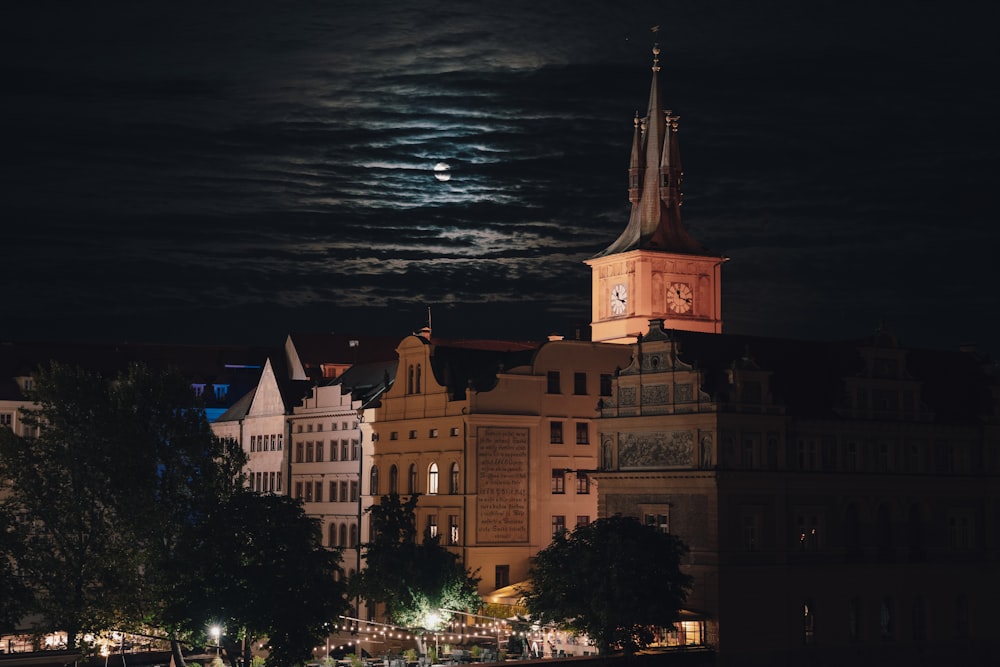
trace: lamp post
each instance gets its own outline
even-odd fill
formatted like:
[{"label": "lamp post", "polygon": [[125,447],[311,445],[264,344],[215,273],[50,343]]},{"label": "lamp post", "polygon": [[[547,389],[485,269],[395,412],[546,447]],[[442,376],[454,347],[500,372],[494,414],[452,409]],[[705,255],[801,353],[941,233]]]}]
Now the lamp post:
[{"label": "lamp post", "polygon": [[221,629],[218,625],[214,625],[209,628],[209,632],[214,642],[217,652],[217,656],[221,656],[220,637],[221,639]]}]

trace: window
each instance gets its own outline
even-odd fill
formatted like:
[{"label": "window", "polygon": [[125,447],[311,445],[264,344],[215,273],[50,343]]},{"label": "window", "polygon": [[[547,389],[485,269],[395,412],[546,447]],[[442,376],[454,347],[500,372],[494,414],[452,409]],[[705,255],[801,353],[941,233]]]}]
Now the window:
[{"label": "window", "polygon": [[648,513],[644,514],[643,523],[648,526],[652,527],[659,532],[665,533],[669,533],[669,514],[665,513]]},{"label": "window", "polygon": [[853,643],[861,639],[860,633],[861,623],[861,601],[859,597],[854,597],[849,600],[848,613],[848,622],[849,638]]},{"label": "window", "polygon": [[580,528],[589,525],[590,521],[590,517],[587,515],[578,515],[576,518],[576,528]]},{"label": "window", "polygon": [[306,430],[308,433],[312,433],[313,431],[313,424],[308,424]]},{"label": "window", "polygon": [[435,438],[439,437],[439,429],[435,428],[433,428],[429,430],[429,437],[431,438]]},{"label": "window", "polygon": [[351,460],[349,457],[349,441],[346,439],[342,439],[340,442],[341,455],[340,458],[341,461],[347,461]]},{"label": "window", "polygon": [[612,396],[612,374],[600,374],[600,396]]},{"label": "window", "polygon": [[448,521],[449,529],[448,543],[451,545],[455,545],[459,544],[459,515],[449,515]]},{"label": "window", "polygon": [[972,523],[969,515],[961,512],[953,512],[947,516],[947,544],[950,549],[960,551],[972,549]]},{"label": "window", "polygon": [[561,421],[552,421],[550,424],[550,444],[563,444],[563,425]]},{"label": "window", "polygon": [[584,372],[574,372],[574,395],[587,395],[587,374]]},{"label": "window", "polygon": [[393,431],[391,432],[390,433],[390,440],[398,440],[398,435],[399,437],[398,431]]},{"label": "window", "polygon": [[314,484],[314,498],[315,502],[323,502],[323,493],[322,482],[316,481]]},{"label": "window", "polygon": [[331,422],[331,430],[337,430],[338,426],[336,422]]},{"label": "window", "polygon": [[327,533],[328,531],[328,546],[333,547],[337,546],[336,541],[336,524],[332,523],[328,525]]},{"label": "window", "polygon": [[436,495],[438,492],[438,479],[439,475],[437,463],[432,463],[429,468],[427,493],[430,495]]},{"label": "window", "polygon": [[453,462],[451,466],[450,473],[449,493],[453,495],[460,493],[460,485],[459,466],[457,462]]},{"label": "window", "polygon": [[316,462],[323,462],[324,458],[324,441],[316,441]]},{"label": "window", "polygon": [[760,541],[762,518],[762,511],[752,508],[747,508],[742,511],[741,522],[741,540],[742,546],[745,551],[756,551],[760,549]]},{"label": "window", "polygon": [[431,538],[435,538],[438,534],[437,515],[429,515],[427,519],[427,535]]},{"label": "window", "polygon": [[804,643],[809,644],[815,643],[815,611],[811,600],[805,600],[802,605],[803,615],[803,637]]},{"label": "window", "polygon": [[795,515],[795,535],[800,551],[812,551],[819,548],[821,535],[820,528],[820,520],[818,515],[813,513],[803,513]]},{"label": "window", "polygon": [[565,470],[561,469],[553,469],[552,472],[551,493],[556,494],[565,494]]},{"label": "window", "polygon": [[379,472],[377,466],[373,466],[370,471],[370,495],[374,496],[380,494],[379,483]]},{"label": "window", "polygon": [[349,483],[350,492],[349,497],[350,502],[357,502],[359,499],[359,482],[356,480],[351,480]]},{"label": "window", "polygon": [[584,472],[576,471],[576,494],[589,494],[590,492],[589,476]]},{"label": "window", "polygon": [[330,461],[338,461],[338,449],[336,440],[330,439]]},{"label": "window", "polygon": [[557,394],[561,393],[561,384],[559,371],[548,371],[547,376],[547,393],[553,394]]},{"label": "window", "polygon": [[305,462],[314,462],[314,442],[306,442],[306,457]]},{"label": "window", "polygon": [[323,430],[323,425],[322,423],[318,423],[317,425],[316,423],[316,431],[318,432],[322,432]]},{"label": "window", "polygon": [[[349,528],[349,542],[348,544],[350,548],[357,548],[358,544],[358,527],[356,524],[352,523]],[[354,573],[352,569],[351,575],[352,577]]]},{"label": "window", "polygon": [[304,486],[305,492],[305,502],[313,502],[313,484],[310,482],[306,482]]},{"label": "window", "polygon": [[[281,434],[277,434],[276,439],[276,450],[281,452],[282,448],[282,436]],[[272,439],[272,444],[274,443],[274,439]]]},{"label": "window", "polygon": [[407,377],[407,394],[417,394],[421,393],[421,364],[412,365],[412,364],[408,366]]},{"label": "window", "polygon": [[510,566],[505,564],[503,565],[495,565],[495,590],[506,587],[510,585]]},{"label": "window", "polygon": [[351,439],[351,459],[349,460],[355,461],[359,459],[359,439]]},{"label": "window", "polygon": [[390,494],[398,494],[398,467],[394,464],[390,467],[389,484],[389,490],[388,490]]},{"label": "window", "polygon": [[576,444],[581,445],[585,445],[589,444],[589,424],[586,422],[576,422]]},{"label": "window", "polygon": [[417,437],[417,431],[415,430],[410,430],[409,433],[409,439],[416,439]]},{"label": "window", "polygon": [[816,440],[800,440],[798,443],[798,468],[801,470],[818,470],[818,444]]},{"label": "window", "polygon": [[450,435],[454,437],[459,435],[459,428],[457,427],[452,427],[450,430]]},{"label": "window", "polygon": [[880,611],[880,626],[881,638],[884,640],[890,640],[894,638],[895,628],[895,614],[894,603],[891,597],[886,596],[881,602]]},{"label": "window", "polygon": [[296,444],[296,448],[295,463],[302,463],[304,460],[304,443],[298,442]]},{"label": "window", "polygon": [[301,501],[303,497],[303,486],[302,482],[295,482],[295,491],[294,495],[296,499]]},{"label": "window", "polygon": [[408,493],[411,495],[417,493],[417,472],[415,463],[409,466],[408,477]]},{"label": "window", "polygon": [[912,611],[912,625],[913,639],[919,641],[926,639],[926,612],[923,597],[918,595],[914,601]]},{"label": "window", "polygon": [[339,482],[339,502],[348,502],[348,482],[345,480]]},{"label": "window", "polygon": [[329,481],[329,495],[328,497],[330,502],[335,502],[337,499],[338,482],[334,481]]},{"label": "window", "polygon": [[339,540],[338,544],[341,546],[346,546],[348,542],[347,541],[347,524],[340,524],[338,532],[339,534]]},{"label": "window", "polygon": [[566,532],[565,515],[552,515],[552,531],[553,537],[561,534]]}]

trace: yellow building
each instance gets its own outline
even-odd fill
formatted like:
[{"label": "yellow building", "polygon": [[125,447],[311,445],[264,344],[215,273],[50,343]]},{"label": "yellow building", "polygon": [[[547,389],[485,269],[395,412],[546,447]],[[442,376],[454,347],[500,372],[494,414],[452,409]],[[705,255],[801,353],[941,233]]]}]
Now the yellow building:
[{"label": "yellow building", "polygon": [[596,491],[590,483],[589,472],[596,468],[598,445],[593,423],[602,395],[608,394],[615,369],[628,364],[630,351],[627,347],[579,341],[553,340],[543,343],[435,340],[428,330],[405,338],[398,346],[398,369],[394,385],[384,394],[371,424],[375,450],[367,492],[375,497],[395,492],[403,496],[419,493],[417,516],[419,530],[441,537],[481,579],[480,591],[489,603],[490,592],[525,580],[532,556],[550,543],[553,533],[597,518]]}]

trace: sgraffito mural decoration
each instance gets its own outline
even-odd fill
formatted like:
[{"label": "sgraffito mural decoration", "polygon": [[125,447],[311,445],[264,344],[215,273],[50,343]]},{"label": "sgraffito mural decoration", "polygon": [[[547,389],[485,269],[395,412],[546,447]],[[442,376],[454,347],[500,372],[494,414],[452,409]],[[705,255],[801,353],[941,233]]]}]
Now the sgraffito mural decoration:
[{"label": "sgraffito mural decoration", "polygon": [[693,431],[664,431],[619,433],[618,468],[623,469],[678,467],[692,467],[695,461],[694,436]]}]

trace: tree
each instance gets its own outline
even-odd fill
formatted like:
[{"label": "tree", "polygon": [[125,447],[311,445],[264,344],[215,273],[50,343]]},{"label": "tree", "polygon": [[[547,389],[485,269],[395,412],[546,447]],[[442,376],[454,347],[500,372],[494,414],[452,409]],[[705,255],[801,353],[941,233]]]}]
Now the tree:
[{"label": "tree", "polygon": [[679,611],[686,598],[693,579],[680,571],[680,562],[689,549],[679,538],[644,525],[634,518],[616,516],[595,521],[568,534],[557,535],[549,546],[537,554],[531,569],[531,589],[524,592],[525,603],[534,621],[541,623],[553,622],[586,634],[596,642],[602,654],[618,648],[628,654],[648,644],[652,637],[651,626],[668,626],[679,618]]},{"label": "tree", "polygon": [[233,474],[243,464],[238,452],[215,439],[189,385],[176,371],[156,373],[136,364],[113,378],[54,362],[36,372],[30,398],[36,406],[23,411],[23,420],[34,437],[20,437],[7,430],[0,434],[0,476],[10,484],[10,492],[2,502],[5,511],[17,517],[24,528],[13,563],[34,597],[23,611],[38,611],[49,625],[66,631],[71,646],[81,632],[148,623],[153,619],[166,582],[159,578],[160,564],[174,557],[180,527],[195,520],[239,481]]},{"label": "tree", "polygon": [[397,493],[380,497],[380,503],[370,508],[372,541],[364,545],[366,568],[350,582],[351,592],[372,603],[383,605],[388,621],[405,627],[431,629],[447,621],[451,614],[443,610],[469,610],[477,608],[481,602],[477,592],[479,579],[467,570],[457,556],[440,544],[440,536],[426,535],[418,544],[415,516],[418,495],[414,494],[402,503]]},{"label": "tree", "polygon": [[254,642],[267,637],[269,648],[267,666],[299,665],[311,656],[311,651],[327,633],[325,625],[347,611],[346,586],[341,580],[340,551],[324,549],[318,520],[306,515],[300,502],[286,496],[263,495],[243,489],[227,500],[191,531],[184,543],[186,549],[197,557],[179,562],[173,573],[176,584],[173,601],[165,611],[169,621],[197,634],[214,623],[227,629],[222,643],[229,658],[243,657],[244,664],[250,664],[250,648]]}]

